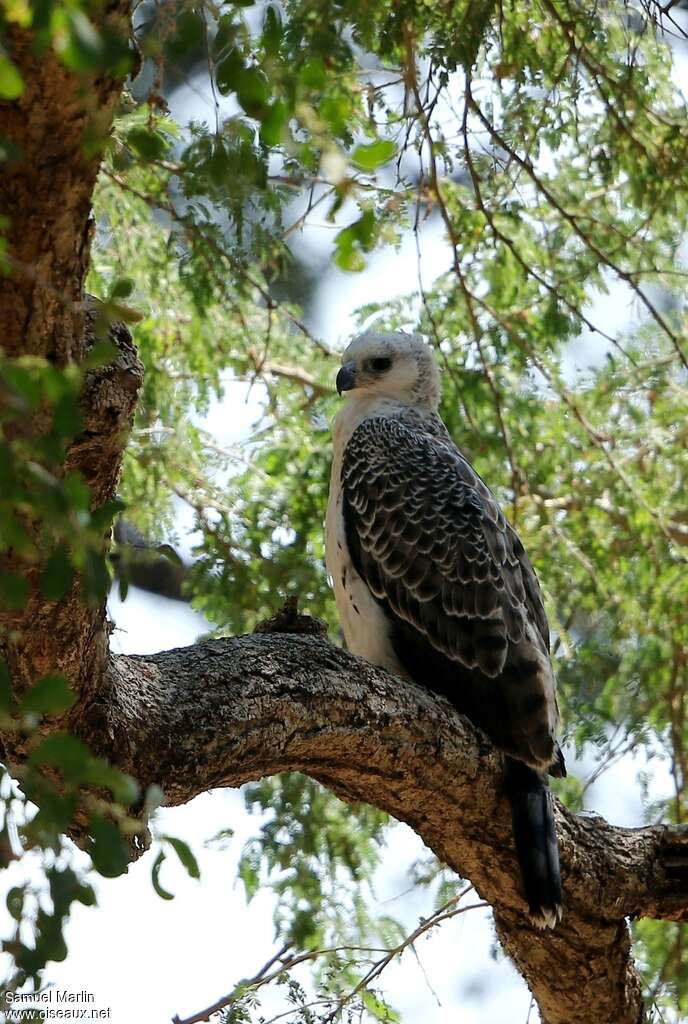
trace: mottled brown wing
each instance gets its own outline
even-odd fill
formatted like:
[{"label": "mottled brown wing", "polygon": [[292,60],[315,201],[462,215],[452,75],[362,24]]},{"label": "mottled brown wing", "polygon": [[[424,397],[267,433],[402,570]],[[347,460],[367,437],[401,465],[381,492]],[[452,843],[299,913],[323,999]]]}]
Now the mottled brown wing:
[{"label": "mottled brown wing", "polygon": [[530,619],[548,649],[548,628],[537,579],[519,539],[506,520],[489,490],[454,445],[390,418],[371,418],[358,425],[345,449],[341,474],[348,544],[355,566],[377,598],[387,602],[396,614],[426,635],[433,647],[468,668],[477,668],[491,678],[502,672],[510,643],[517,644],[523,639]]}]

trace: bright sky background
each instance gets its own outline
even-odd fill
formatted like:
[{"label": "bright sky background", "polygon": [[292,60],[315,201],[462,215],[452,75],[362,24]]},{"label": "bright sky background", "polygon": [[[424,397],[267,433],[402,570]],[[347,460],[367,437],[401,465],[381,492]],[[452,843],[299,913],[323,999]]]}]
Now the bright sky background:
[{"label": "bright sky background", "polygon": [[[243,977],[254,974],[274,952],[271,896],[263,892],[247,907],[235,870],[243,842],[256,830],[259,821],[247,814],[239,793],[225,790],[203,795],[185,807],[158,812],[156,829],[184,838],[195,851],[201,867],[201,881],[191,880],[170,855],[162,869],[161,883],[176,895],[169,903],[157,897],[150,883],[151,853],[147,854],[120,879],[98,881],[98,911],[75,907],[66,934],[70,954],[66,962],[49,966],[45,981],[60,988],[94,992],[96,1008],[111,1008],[110,1021],[120,1024],[167,1024],[176,1013],[183,1017],[212,1003]],[[494,933],[489,912],[473,911],[454,920],[418,944],[423,971],[410,952],[384,974],[384,987],[407,1022],[430,1024],[527,1024],[530,997],[522,981],[502,954],[494,955]],[[418,287],[416,242],[409,232],[399,251],[375,253],[363,275],[346,275],[330,264],[320,275],[311,329],[334,347],[343,343],[353,330],[355,309],[369,301],[405,293]],[[113,594],[109,612],[117,627],[111,639],[115,652],[143,654],[192,643],[210,625],[186,605],[131,588],[124,605]],[[661,762],[628,757],[604,773],[588,794],[588,805],[616,825],[642,824],[642,807],[637,772],[646,768],[651,777],[649,796],[654,799],[668,793],[670,777]],[[433,910],[428,892],[408,892],[407,867],[424,852],[421,842],[405,825],[394,828],[376,889],[380,900],[411,929]],[[258,416],[257,393],[246,399],[246,385],[229,383],[226,399],[212,408],[204,424],[224,445],[247,437]],[[637,314],[624,290],[615,285],[611,294],[594,302],[590,316],[611,334],[630,324]],[[431,221],[423,232],[421,261],[425,286],[449,265],[449,251],[437,221]],[[11,931],[4,901],[7,890],[31,869],[23,861],[0,876],[0,936]],[[317,261],[331,249],[334,230],[324,223],[309,230],[307,241]],[[571,367],[603,358],[598,339],[584,338],[571,349]],[[209,116],[207,105],[192,91],[179,95],[173,106],[187,118]],[[229,826],[236,834],[225,851],[204,849],[203,841]],[[182,515],[179,526],[182,533],[187,521]]]}]

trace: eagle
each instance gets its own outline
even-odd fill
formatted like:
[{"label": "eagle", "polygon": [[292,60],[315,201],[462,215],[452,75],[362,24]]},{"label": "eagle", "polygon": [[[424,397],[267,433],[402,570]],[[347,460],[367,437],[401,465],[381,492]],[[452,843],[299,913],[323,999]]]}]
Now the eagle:
[{"label": "eagle", "polygon": [[438,413],[441,379],[433,350],[420,334],[364,333],[349,344],[336,378],[336,390],[347,397],[334,422],[332,471],[326,521],[326,560],[346,645],[352,653],[445,697],[486,734],[504,754],[505,791],[510,803],[514,841],[530,918],[539,927],[554,927],[561,916],[562,890],[551,794],[546,775],[565,776],[564,759],[556,740],[559,717],[555,678],[549,655],[549,630],[538,580],[517,533],[507,521],[493,494],[452,440]]}]

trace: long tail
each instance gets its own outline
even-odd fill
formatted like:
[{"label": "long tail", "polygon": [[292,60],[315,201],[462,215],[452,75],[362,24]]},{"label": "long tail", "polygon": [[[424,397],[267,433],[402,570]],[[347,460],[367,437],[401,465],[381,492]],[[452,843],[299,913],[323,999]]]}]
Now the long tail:
[{"label": "long tail", "polygon": [[505,779],[506,791],[511,807],[514,840],[525,894],[533,922],[540,927],[554,927],[561,916],[562,888],[560,873],[558,845],[555,829],[551,793],[543,777],[534,769],[519,761],[505,757]]}]

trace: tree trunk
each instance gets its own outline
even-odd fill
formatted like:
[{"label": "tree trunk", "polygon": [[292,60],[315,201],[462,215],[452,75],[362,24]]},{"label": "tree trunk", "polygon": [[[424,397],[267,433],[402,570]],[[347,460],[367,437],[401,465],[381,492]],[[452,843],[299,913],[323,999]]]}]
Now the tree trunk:
[{"label": "tree trunk", "polygon": [[[10,275],[0,275],[0,337],[6,355],[39,354],[59,364],[80,359],[84,351],[83,312],[83,284],[88,265],[91,230],[91,200],[103,145],[107,140],[122,83],[105,76],[77,78],[64,67],[51,49],[38,53],[33,34],[10,24],[4,32],[8,52],[21,72],[26,87],[17,101],[0,101],[0,121],[4,134],[22,152],[18,159],[4,163],[0,180],[0,214],[10,220],[7,232]],[[123,0],[112,0],[104,6],[103,19],[110,24],[121,24],[123,35],[127,35],[129,5]]]},{"label": "tree trunk", "polygon": [[[103,146],[107,143],[114,111],[121,92],[121,82],[105,76],[77,77],[66,70],[51,49],[39,52],[32,34],[11,24],[4,35],[7,47],[25,82],[24,94],[16,101],[0,101],[1,132],[21,151],[19,157],[4,164],[0,176],[0,214],[7,219],[6,273],[0,271],[0,343],[6,356],[36,355],[60,366],[81,361],[94,342],[95,307],[83,298],[92,229],[91,201]],[[31,596],[22,612],[0,612],[0,652],[10,668],[18,696],[44,673],[60,671],[80,689],[101,678],[107,659],[107,632],[104,608],[86,607],[77,580],[69,596],[58,604],[44,602],[38,589],[40,566],[27,567],[11,552],[0,553],[0,572],[24,573]],[[125,327],[116,327],[110,332],[119,354],[110,365],[86,374],[81,404],[83,430],[70,449],[64,470],[79,470],[91,489],[93,509],[113,498],[143,370]],[[4,427],[9,436],[41,434],[48,417],[38,413]],[[128,33],[129,4],[123,0],[105,4],[103,21]],[[23,742],[16,736],[5,739],[10,753]],[[41,524],[28,525],[37,533]]]}]

